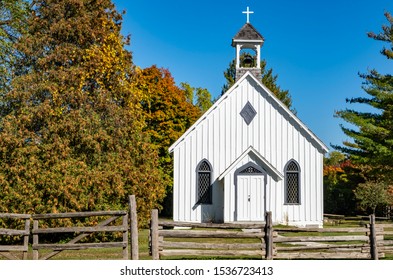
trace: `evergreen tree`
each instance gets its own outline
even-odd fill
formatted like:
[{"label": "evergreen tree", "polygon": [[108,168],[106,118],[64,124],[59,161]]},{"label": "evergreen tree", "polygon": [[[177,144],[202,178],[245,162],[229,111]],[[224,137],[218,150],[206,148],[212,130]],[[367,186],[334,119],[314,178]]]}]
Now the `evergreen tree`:
[{"label": "evergreen tree", "polygon": [[32,4],[32,13],[28,21],[28,31],[18,42],[18,51],[23,54],[17,65],[18,75],[13,81],[12,89],[2,100],[10,109],[10,113],[0,120],[0,212],[38,213],[49,212],[84,211],[126,208],[127,195],[135,193],[142,225],[146,223],[150,210],[156,207],[165,194],[165,183],[158,165],[158,156],[155,148],[149,143],[147,135],[143,133],[144,121],[140,108],[140,98],[132,86],[133,72],[132,55],[123,48],[128,40],[120,35],[122,16],[118,13],[110,0],[93,1],[87,0],[34,0]]},{"label": "evergreen tree", "polygon": [[[367,73],[359,75],[364,79],[364,84],[363,89],[368,97],[358,97],[347,99],[347,102],[351,104],[364,104],[370,106],[370,111],[358,111],[351,109],[347,109],[336,112],[336,116],[353,125],[356,128],[350,128],[341,126],[344,133],[348,136],[353,139],[353,142],[345,141],[343,146],[335,146],[333,147],[345,153],[349,154],[352,161],[357,164],[368,165],[371,170],[370,174],[375,173],[375,180],[381,180],[381,176],[390,177],[390,181],[392,180],[393,158],[393,76],[390,74],[382,74],[374,69]],[[381,52],[387,59],[393,59],[393,17],[388,13],[384,13],[387,19],[389,24],[384,26],[381,33],[377,34],[371,32],[367,35],[373,39],[384,42],[390,45],[388,48],[384,47]]]},{"label": "evergreen tree", "polygon": [[[292,106],[292,100],[290,94],[288,90],[282,90],[277,84],[277,80],[278,76],[273,74],[273,70],[266,67],[266,60],[261,60],[260,66],[261,68],[262,78],[261,82],[272,91],[274,95],[284,103],[292,112],[296,113],[296,110]],[[222,88],[221,94],[223,94],[235,83],[236,79],[236,63],[234,59],[230,63],[228,68],[224,71],[224,76],[227,82]],[[242,56],[248,55],[245,52]]]}]

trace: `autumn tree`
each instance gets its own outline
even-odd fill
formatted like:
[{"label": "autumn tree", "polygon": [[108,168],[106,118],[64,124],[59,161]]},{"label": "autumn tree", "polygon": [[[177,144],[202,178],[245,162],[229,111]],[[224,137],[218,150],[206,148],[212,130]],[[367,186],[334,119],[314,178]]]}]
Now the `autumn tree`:
[{"label": "autumn tree", "polygon": [[18,54],[16,49],[14,46],[15,43],[25,31],[27,27],[26,24],[26,19],[28,15],[28,3],[24,0],[1,0],[0,3],[0,95],[5,94],[10,89],[10,85],[13,73],[13,65]]},{"label": "autumn tree", "polygon": [[[343,132],[354,141],[345,141],[342,146],[334,146],[336,149],[349,155],[351,159],[354,163],[372,167],[369,174],[375,182],[383,178],[391,183],[393,182],[392,172],[393,170],[393,75],[388,73],[383,74],[372,68],[368,73],[359,75],[364,79],[363,89],[367,97],[357,97],[346,99],[347,103],[352,104],[359,104],[366,105],[368,109],[363,110],[347,109],[338,111],[335,115],[351,125],[351,127],[342,126]],[[382,27],[382,32],[378,34],[372,32],[368,33],[369,37],[387,44],[388,46],[382,49],[381,54],[390,60],[393,59],[393,17],[388,13],[384,13],[389,24]]]},{"label": "autumn tree", "polygon": [[[272,93],[288,107],[292,112],[296,113],[296,112],[292,105],[292,101],[291,96],[288,90],[282,90],[280,86],[277,83],[278,75],[273,74],[273,68],[267,68],[266,60],[261,60],[260,64],[262,76],[261,82],[272,91]],[[226,84],[223,85],[222,90],[222,94],[226,92],[236,81],[236,64],[235,59],[230,62],[228,68],[224,72],[224,76],[226,80]],[[242,53],[240,60],[242,60],[247,53]]]},{"label": "autumn tree", "polygon": [[324,188],[324,212],[331,214],[354,215],[356,212],[357,206],[354,191],[359,183],[363,183],[364,179],[360,173],[360,169],[349,160],[346,155],[336,151],[332,151],[324,160],[323,176]]},{"label": "autumn tree", "polygon": [[141,105],[146,123],[146,130],[151,137],[153,143],[160,146],[160,150],[161,160],[166,161],[165,156],[168,152],[167,150],[171,144],[175,142],[197,119],[201,114],[199,108],[195,106],[187,100],[186,92],[177,86],[169,70],[152,65],[152,66],[144,69],[140,69],[136,71],[135,81],[134,86],[136,90],[142,97]]},{"label": "autumn tree", "polygon": [[18,76],[13,80],[12,89],[2,100],[10,109],[10,113],[0,120],[0,212],[32,213],[99,210],[108,209],[125,209],[128,194],[136,194],[138,210],[142,225],[146,224],[150,210],[158,206],[165,193],[165,183],[159,165],[157,151],[143,131],[144,121],[140,108],[141,97],[132,85],[133,71],[132,54],[123,48],[129,41],[120,34],[122,18],[110,0],[93,1],[85,0],[34,0],[32,4],[32,12],[28,20],[28,32],[21,37],[17,47],[23,58],[18,61]]},{"label": "autumn tree", "polygon": [[173,160],[171,155],[169,154],[168,149],[199,117],[202,113],[198,106],[193,105],[193,98],[194,88],[188,85],[190,92],[177,86],[169,70],[153,66],[143,69],[138,69],[136,72],[135,82],[134,86],[142,98],[141,104],[146,122],[145,132],[149,134],[152,142],[159,150],[159,167],[164,173],[167,181],[166,190],[167,198],[164,204],[164,215],[171,215],[172,201],[171,203],[173,178]]}]

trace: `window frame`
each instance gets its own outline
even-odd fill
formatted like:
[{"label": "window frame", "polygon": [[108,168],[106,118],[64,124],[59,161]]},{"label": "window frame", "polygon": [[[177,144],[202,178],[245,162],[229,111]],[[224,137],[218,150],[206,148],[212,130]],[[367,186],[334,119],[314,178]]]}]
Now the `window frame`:
[{"label": "window frame", "polygon": [[[284,168],[284,176],[285,180],[284,184],[284,204],[287,205],[301,205],[301,169],[299,164],[296,160],[292,159],[291,158],[286,164]],[[288,174],[297,174],[297,202],[288,202],[288,188],[289,190],[288,181]],[[297,169],[296,171],[288,170],[288,168],[291,163],[293,163],[296,165]]]},{"label": "window frame", "polygon": [[[203,205],[211,205],[213,204],[212,183],[212,177],[213,171],[212,166],[208,160],[206,159],[202,159],[198,164],[196,168],[196,204]],[[209,176],[209,187],[202,194],[202,187],[200,183],[200,175],[202,174],[208,174]],[[200,170],[200,167],[205,163],[208,165],[209,169],[208,171],[206,170]],[[208,200],[206,201],[201,201],[206,199],[204,197],[206,192],[208,192]]]}]

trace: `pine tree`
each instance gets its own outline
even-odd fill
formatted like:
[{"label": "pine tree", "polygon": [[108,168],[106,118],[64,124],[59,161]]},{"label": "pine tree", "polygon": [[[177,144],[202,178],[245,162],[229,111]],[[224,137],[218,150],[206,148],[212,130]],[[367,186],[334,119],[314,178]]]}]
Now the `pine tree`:
[{"label": "pine tree", "polygon": [[[393,167],[393,76],[390,74],[382,74],[374,69],[367,73],[359,75],[364,79],[364,84],[363,89],[368,97],[358,97],[347,99],[347,102],[351,104],[360,104],[369,105],[370,111],[358,111],[351,109],[347,109],[336,112],[336,116],[353,125],[356,128],[350,128],[341,126],[344,133],[348,136],[353,139],[353,142],[345,141],[343,146],[333,146],[337,149],[350,155],[351,160],[355,163],[369,166],[373,172],[377,174],[379,181],[381,176],[388,176],[392,179],[390,174]],[[381,52],[387,59],[393,59],[393,17],[388,13],[384,13],[390,25],[382,26],[382,32],[378,34],[368,33],[369,37],[375,40],[381,41],[390,45],[388,48],[384,47]]]},{"label": "pine tree", "polygon": [[[261,82],[271,90],[275,96],[283,102],[292,112],[296,113],[296,110],[292,106],[292,100],[290,94],[288,90],[282,90],[277,84],[277,80],[278,76],[273,74],[273,70],[266,67],[266,60],[261,60],[260,64],[262,76]],[[236,64],[235,60],[232,60],[227,68],[224,73],[224,76],[227,82],[223,85],[221,93],[225,93],[236,81]],[[242,56],[247,55],[245,52]]]},{"label": "pine tree", "polygon": [[84,211],[125,208],[125,203],[129,194],[136,194],[138,211],[142,224],[146,223],[150,210],[156,207],[165,194],[165,185],[162,173],[158,168],[158,157],[156,149],[150,144],[147,135],[143,133],[144,121],[140,108],[140,97],[132,86],[133,72],[132,55],[124,47],[128,40],[120,35],[122,16],[118,13],[110,0],[93,1],[85,0],[35,0],[32,7],[32,13],[28,21],[28,31],[18,43],[18,49],[23,55],[17,66],[18,76],[14,79],[11,90],[2,101],[7,105],[11,112],[0,121],[0,212],[14,212],[31,213],[75,211]]}]

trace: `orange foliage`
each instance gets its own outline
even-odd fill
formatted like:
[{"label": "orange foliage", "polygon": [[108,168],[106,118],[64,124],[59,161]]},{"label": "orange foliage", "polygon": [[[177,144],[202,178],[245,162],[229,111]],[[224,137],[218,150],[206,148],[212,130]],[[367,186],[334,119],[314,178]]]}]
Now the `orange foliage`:
[{"label": "orange foliage", "polygon": [[153,66],[151,67],[137,71],[135,87],[138,91],[142,98],[142,108],[144,112],[147,125],[147,132],[152,137],[152,141],[161,147],[166,149],[184,133],[197,119],[201,114],[199,108],[188,102],[186,96],[185,91],[179,88],[176,84],[169,70]]}]

